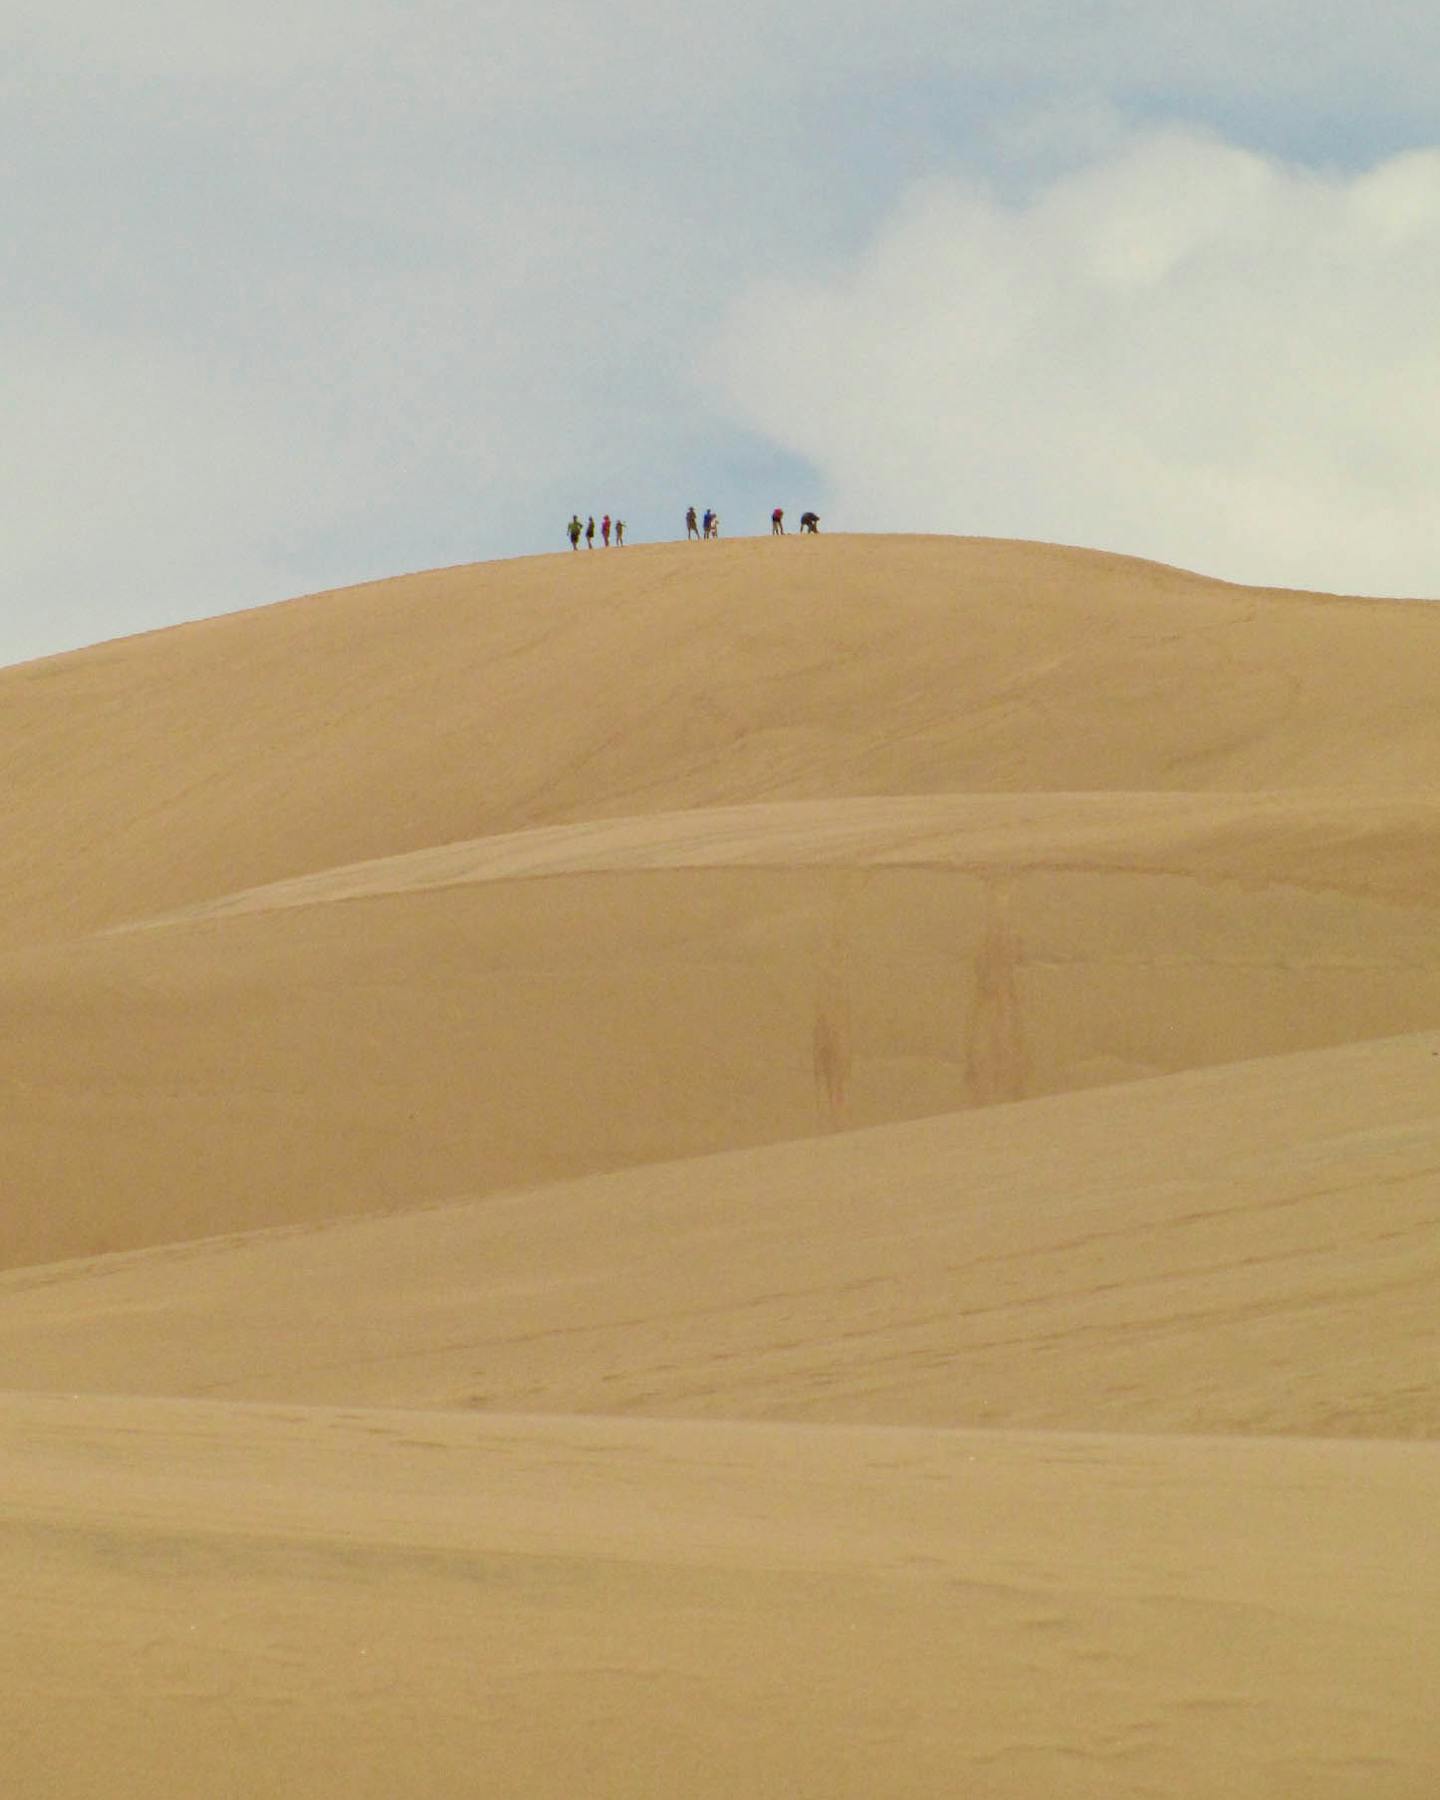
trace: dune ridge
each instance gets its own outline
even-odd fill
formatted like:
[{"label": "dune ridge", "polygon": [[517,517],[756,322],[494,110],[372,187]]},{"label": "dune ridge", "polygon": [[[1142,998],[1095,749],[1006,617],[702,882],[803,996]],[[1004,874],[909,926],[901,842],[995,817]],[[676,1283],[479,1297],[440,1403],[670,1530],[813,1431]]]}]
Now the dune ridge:
[{"label": "dune ridge", "polygon": [[3,1657],[7,1762],[25,1794],[332,1793],[1296,1796],[1428,1800],[1439,1777],[1440,1568],[1430,1525],[1440,1493],[1440,961],[1436,613],[1421,604],[1247,590],[1119,556],[983,540],[823,537],[538,558],[376,582],[0,672],[0,1135],[0,1565],[12,1608]]},{"label": "dune ridge", "polygon": [[[0,1225],[0,1266],[443,1198],[855,1128],[1424,1028],[1440,1016],[1440,941],[1431,876],[1437,810],[1427,799],[1265,795],[993,795],[775,803],[544,828],[335,869],[0,958],[0,997],[18,1030],[0,1049],[0,1074],[15,1097],[7,1128],[13,1201]],[[113,1147],[106,1209],[54,1208],[54,1192],[83,1193],[99,1136]]]},{"label": "dune ridge", "polygon": [[1428,670],[1440,626],[1427,606],[1255,591],[1116,556],[986,540],[835,538],[783,545],[741,540],[705,547],[702,567],[684,546],[643,546],[573,567],[561,556],[434,572],[238,614],[0,671],[8,782],[0,843],[0,927],[9,943],[59,937],[343,864],[539,825],[765,800],[1003,791],[1326,789],[1434,793],[1440,783]]}]

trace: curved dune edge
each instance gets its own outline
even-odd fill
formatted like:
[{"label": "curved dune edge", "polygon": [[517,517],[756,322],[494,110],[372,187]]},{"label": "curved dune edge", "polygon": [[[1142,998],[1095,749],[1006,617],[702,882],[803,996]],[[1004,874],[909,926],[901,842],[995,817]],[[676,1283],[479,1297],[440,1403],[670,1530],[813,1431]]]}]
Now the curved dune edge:
[{"label": "curved dune edge", "polygon": [[1440,876],[1440,802],[1426,797],[1282,792],[1237,794],[1145,792],[902,795],[705,808],[531,829],[429,848],[297,877],[110,928],[114,934],[305,907],[555,876],[670,870],[827,867],[964,869],[997,873],[1036,868],[1065,872],[1119,870],[1284,881],[1297,887],[1359,891],[1375,898],[1427,896]]},{"label": "curved dune edge", "polygon": [[1434,608],[1246,590],[1114,556],[1039,545],[938,538],[829,538],[805,544],[658,545],[607,558],[554,557],[443,571],[310,598],[0,672],[0,757],[9,775],[0,845],[0,943],[52,941],[322,870],[539,826],[756,802],[975,791],[1340,789],[1357,794],[1440,792],[1432,679],[1440,637]]},{"label": "curved dune edge", "polygon": [[1038,795],[764,806],[549,830],[339,872],[171,919],[162,929],[118,931],[0,957],[0,1132],[6,1144],[9,1204],[0,1215],[0,1267],[400,1206],[984,1106],[1422,1029],[1440,1018],[1439,833],[1430,803],[1305,796]]},{"label": "curved dune edge", "polygon": [[550,828],[348,868],[174,915],[166,921],[0,957],[0,1125],[8,1161],[0,1266],[390,1208],[875,1125],[1423,1029],[1440,1016],[1440,809],[1410,797],[1027,794],[789,803]]},{"label": "curved dune edge", "polygon": [[1440,1434],[1440,1036],[1429,1034],[641,1170],[479,1201],[17,1272],[0,1279],[0,1362],[10,1386],[390,1406],[899,1424],[1423,1437]]}]

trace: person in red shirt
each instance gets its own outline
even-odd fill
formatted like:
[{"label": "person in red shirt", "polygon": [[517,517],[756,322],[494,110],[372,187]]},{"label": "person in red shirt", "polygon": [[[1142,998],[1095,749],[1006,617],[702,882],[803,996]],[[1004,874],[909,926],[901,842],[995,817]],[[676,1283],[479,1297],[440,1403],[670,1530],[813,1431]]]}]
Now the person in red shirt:
[{"label": "person in red shirt", "polygon": [[784,535],[783,514],[783,508],[776,507],[771,514],[772,535]]}]

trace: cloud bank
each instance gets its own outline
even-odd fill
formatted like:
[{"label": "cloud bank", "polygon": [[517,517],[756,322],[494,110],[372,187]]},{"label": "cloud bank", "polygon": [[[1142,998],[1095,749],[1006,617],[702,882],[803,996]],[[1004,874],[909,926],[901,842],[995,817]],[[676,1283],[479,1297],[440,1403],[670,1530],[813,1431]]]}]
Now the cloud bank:
[{"label": "cloud bank", "polygon": [[827,507],[836,524],[1043,538],[1139,553],[1241,581],[1368,592],[1440,594],[1440,340],[1433,327],[1433,296],[1440,281],[1440,151],[1409,152],[1360,175],[1319,174],[1236,149],[1201,133],[1171,130],[1127,135],[1097,159],[1013,203],[978,182],[948,179],[916,188],[854,266],[818,280],[755,283],[733,308],[711,362],[737,419],[814,461],[825,477]]}]

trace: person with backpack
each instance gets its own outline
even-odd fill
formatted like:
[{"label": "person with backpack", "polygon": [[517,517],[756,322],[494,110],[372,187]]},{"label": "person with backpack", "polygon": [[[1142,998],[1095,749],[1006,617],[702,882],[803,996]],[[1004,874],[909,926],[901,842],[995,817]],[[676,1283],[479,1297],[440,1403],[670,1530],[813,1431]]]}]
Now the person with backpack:
[{"label": "person with backpack", "polygon": [[783,508],[777,507],[772,511],[771,519],[772,535],[784,535],[783,514]]},{"label": "person with backpack", "polygon": [[578,514],[572,516],[567,528],[567,532],[571,542],[572,550],[578,549],[578,545],[582,530],[582,526]]}]

